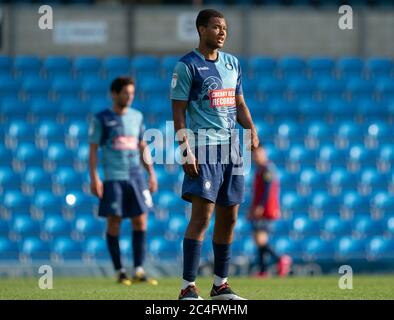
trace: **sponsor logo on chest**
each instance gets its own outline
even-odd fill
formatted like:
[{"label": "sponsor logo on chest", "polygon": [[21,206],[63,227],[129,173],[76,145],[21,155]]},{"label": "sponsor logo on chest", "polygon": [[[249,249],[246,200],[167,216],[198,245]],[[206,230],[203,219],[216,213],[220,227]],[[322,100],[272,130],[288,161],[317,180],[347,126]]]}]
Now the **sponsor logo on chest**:
[{"label": "sponsor logo on chest", "polygon": [[210,106],[211,108],[222,107],[231,107],[235,106],[235,89],[231,88],[227,89],[210,90],[208,91],[210,102]]}]

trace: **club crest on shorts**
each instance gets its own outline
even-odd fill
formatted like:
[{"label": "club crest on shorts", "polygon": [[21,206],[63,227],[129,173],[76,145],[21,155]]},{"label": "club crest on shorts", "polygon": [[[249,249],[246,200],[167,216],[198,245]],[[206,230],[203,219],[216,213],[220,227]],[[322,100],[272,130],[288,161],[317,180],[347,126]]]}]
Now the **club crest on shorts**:
[{"label": "club crest on shorts", "polygon": [[210,190],[211,186],[211,182],[209,181],[205,181],[204,186],[204,187],[206,190]]}]

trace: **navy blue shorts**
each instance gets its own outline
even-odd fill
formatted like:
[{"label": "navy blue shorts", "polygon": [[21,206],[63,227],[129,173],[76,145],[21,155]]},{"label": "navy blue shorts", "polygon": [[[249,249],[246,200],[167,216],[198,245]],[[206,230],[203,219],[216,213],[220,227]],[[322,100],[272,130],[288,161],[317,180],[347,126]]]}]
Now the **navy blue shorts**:
[{"label": "navy blue shorts", "polygon": [[142,173],[138,172],[139,173],[133,173],[129,180],[112,180],[104,181],[104,188],[103,197],[100,201],[98,215],[102,217],[106,217],[115,215],[124,218],[131,218],[148,212],[149,208],[152,207],[152,199],[148,188],[146,184]]},{"label": "navy blue shorts", "polygon": [[261,219],[259,220],[255,220],[251,222],[253,231],[255,232],[264,231],[267,233],[271,233],[272,231],[272,221],[270,220],[265,219]]},{"label": "navy blue shorts", "polygon": [[[199,175],[193,178],[185,174],[182,189],[182,198],[191,203],[192,194],[208,200],[211,202],[224,206],[232,206],[237,204],[241,204],[244,200],[244,188],[243,161],[241,151],[239,147],[231,150],[221,150],[220,146],[210,146],[204,154],[201,152],[201,148],[195,151],[195,155],[199,163]],[[210,155],[216,153],[216,162],[209,161]]]}]

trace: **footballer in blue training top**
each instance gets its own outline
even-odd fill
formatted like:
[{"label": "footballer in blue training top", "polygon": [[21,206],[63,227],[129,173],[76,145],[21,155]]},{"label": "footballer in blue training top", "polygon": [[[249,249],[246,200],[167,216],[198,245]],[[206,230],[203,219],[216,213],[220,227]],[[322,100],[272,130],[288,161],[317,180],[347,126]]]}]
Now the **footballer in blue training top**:
[{"label": "footballer in blue training top", "polygon": [[[147,213],[152,204],[151,193],[157,191],[157,182],[149,152],[145,152],[146,160],[142,162],[149,175],[149,188],[146,184],[141,168],[141,155],[147,147],[146,142],[141,139],[144,131],[143,116],[139,111],[130,108],[134,95],[135,88],[133,79],[126,77],[119,77],[113,81],[110,88],[113,100],[113,107],[100,112],[93,117],[89,130],[89,141],[90,145],[89,160],[92,193],[100,198],[99,216],[107,218],[107,229],[106,238],[108,247],[114,267],[118,274],[118,282],[127,285],[132,285],[132,280],[126,274],[121,261],[121,255],[119,245],[119,235],[121,219],[130,218],[132,222],[132,243],[135,272],[133,282],[148,282],[155,285],[158,281],[146,277],[143,267],[145,253],[146,231],[147,226],[146,219]],[[97,172],[97,151],[100,147],[102,152],[102,163],[104,171],[104,184],[100,179]]]},{"label": "footballer in blue training top", "polygon": [[[223,14],[215,10],[207,9],[199,12],[195,23],[200,39],[198,47],[180,59],[174,70],[171,86],[171,95],[175,130],[186,162],[183,166],[185,176],[182,188],[182,198],[192,203],[192,213],[183,242],[183,280],[179,300],[193,300],[200,299],[195,282],[198,270],[202,242],[212,214],[216,210],[213,240],[214,262],[214,281],[210,295],[213,300],[236,300],[243,299],[232,291],[227,281],[228,271],[231,255],[231,243],[239,206],[244,200],[244,184],[242,155],[240,151],[238,136],[235,129],[238,122],[243,128],[251,130],[251,151],[259,145],[257,134],[249,111],[243,98],[242,85],[242,75],[239,61],[233,55],[217,50],[223,47],[227,34],[227,26]],[[188,127],[186,123],[186,112],[189,120]],[[186,128],[192,130],[191,134],[186,132]]]}]

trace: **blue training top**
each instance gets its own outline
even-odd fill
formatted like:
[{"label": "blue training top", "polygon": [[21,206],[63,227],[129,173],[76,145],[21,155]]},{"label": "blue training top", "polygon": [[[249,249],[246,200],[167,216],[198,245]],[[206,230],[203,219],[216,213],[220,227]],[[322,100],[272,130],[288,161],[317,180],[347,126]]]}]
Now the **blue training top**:
[{"label": "blue training top", "polygon": [[136,110],[129,108],[127,112],[123,115],[119,115],[109,108],[96,114],[92,119],[89,129],[89,143],[98,144],[102,147],[102,156],[105,180],[129,180],[131,174],[136,170],[141,170],[140,159],[139,143],[142,139],[144,130],[143,117],[142,113]]},{"label": "blue training top", "polygon": [[235,96],[243,94],[242,89],[241,69],[238,59],[228,53],[218,52],[218,57],[215,61],[206,59],[196,48],[194,50],[181,58],[176,65],[172,78],[171,89],[171,100],[177,100],[188,101],[187,109],[189,118],[189,127],[196,136],[199,130],[204,129],[208,131],[200,135],[196,143],[197,146],[209,145],[230,144],[231,130],[236,127],[237,115]]}]

